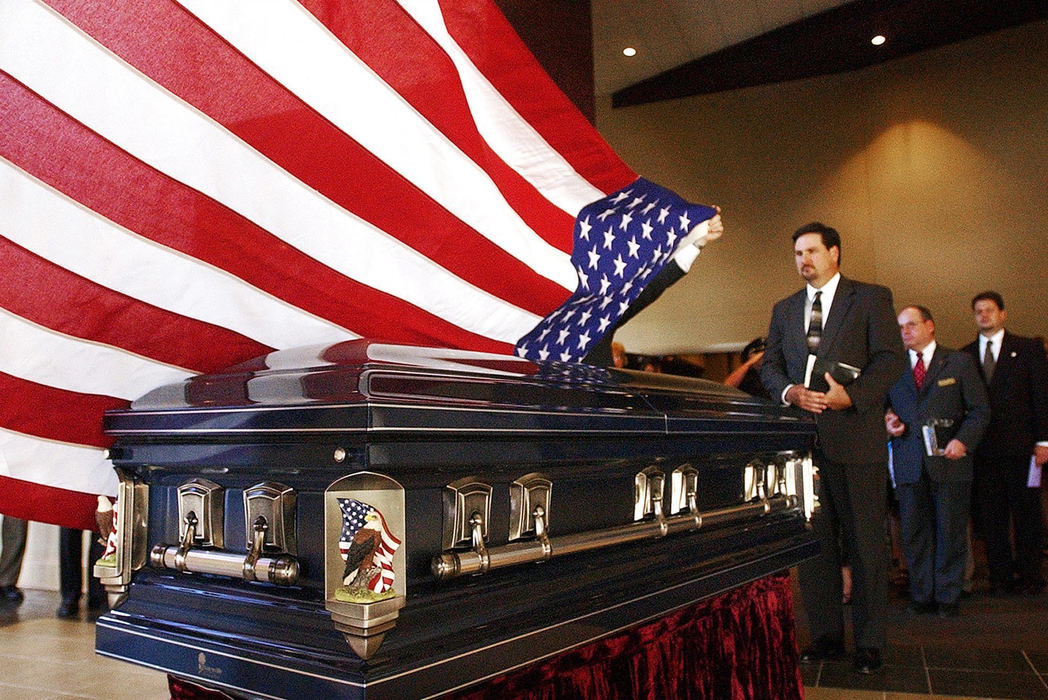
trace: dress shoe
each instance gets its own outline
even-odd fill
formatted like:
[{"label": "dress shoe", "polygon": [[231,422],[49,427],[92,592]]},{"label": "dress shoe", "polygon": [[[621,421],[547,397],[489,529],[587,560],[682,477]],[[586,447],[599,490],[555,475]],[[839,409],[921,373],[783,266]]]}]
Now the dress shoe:
[{"label": "dress shoe", "polygon": [[13,585],[7,585],[3,586],[0,586],[0,599],[4,602],[8,602],[21,603],[24,599],[24,594],[20,589]]},{"label": "dress shoe", "polygon": [[938,616],[941,618],[955,617],[959,615],[959,607],[957,603],[940,603],[938,606]]},{"label": "dress shoe", "polygon": [[844,654],[844,649],[843,642],[838,638],[827,636],[822,636],[817,639],[810,645],[803,650],[800,655],[800,661],[803,663],[814,663],[827,660],[837,660],[843,658]]},{"label": "dress shoe", "polygon": [[871,674],[882,667],[881,652],[878,648],[857,647],[854,659],[854,670],[859,673],[864,674]]},{"label": "dress shoe", "polygon": [[912,601],[906,606],[907,613],[914,615],[933,614],[936,610],[936,603],[929,601],[920,602],[916,601]]},{"label": "dress shoe", "polygon": [[56,611],[56,617],[65,619],[75,617],[79,614],[79,600],[72,598],[64,598]]}]

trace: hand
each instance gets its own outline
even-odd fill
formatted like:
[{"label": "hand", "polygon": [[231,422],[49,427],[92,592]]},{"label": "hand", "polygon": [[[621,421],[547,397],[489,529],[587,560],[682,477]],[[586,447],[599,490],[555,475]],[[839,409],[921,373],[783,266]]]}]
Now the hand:
[{"label": "hand", "polygon": [[889,409],[885,415],[885,423],[887,432],[894,437],[898,437],[902,436],[906,429],[906,425],[903,423],[895,412]]},{"label": "hand", "polygon": [[807,389],[801,385],[797,384],[792,386],[786,393],[785,398],[788,403],[808,411],[818,414],[827,408],[826,395],[821,392],[815,392]]},{"label": "hand", "polygon": [[963,457],[967,454],[966,447],[963,443],[956,439],[952,439],[947,445],[942,455],[949,459],[958,459]]},{"label": "hand", "polygon": [[724,227],[720,213],[721,211],[720,206],[715,206],[717,214],[709,220],[705,242],[708,243],[721,237],[724,232]]},{"label": "hand", "polygon": [[687,246],[693,245],[701,250],[708,243],[720,237],[724,233],[724,228],[720,213],[720,207],[714,207],[718,213],[710,219],[699,223],[692,227],[686,236],[679,245],[680,249],[686,248]]},{"label": "hand", "polygon": [[831,374],[828,372],[823,375],[830,389],[824,395],[827,407],[833,410],[845,410],[853,405],[849,395],[842,385],[834,380]]},{"label": "hand", "polygon": [[1034,457],[1036,465],[1043,466],[1048,460],[1048,446],[1036,445],[1034,449]]},{"label": "hand", "polygon": [[749,367],[754,365],[762,359],[765,351],[759,351],[761,352],[755,353],[748,358],[744,364],[744,366]]}]

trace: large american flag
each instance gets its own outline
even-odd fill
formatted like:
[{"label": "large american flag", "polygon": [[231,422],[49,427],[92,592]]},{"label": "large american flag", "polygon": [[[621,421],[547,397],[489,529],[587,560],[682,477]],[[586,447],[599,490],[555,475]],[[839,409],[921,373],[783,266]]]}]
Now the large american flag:
[{"label": "large american flag", "polygon": [[282,348],[364,337],[510,354],[516,341],[567,298],[579,281],[569,258],[574,217],[583,206],[637,179],[546,75],[490,0],[0,0],[0,508],[0,512],[75,527],[92,528],[96,494],[114,494],[117,480],[103,454],[102,414],[160,386]]}]

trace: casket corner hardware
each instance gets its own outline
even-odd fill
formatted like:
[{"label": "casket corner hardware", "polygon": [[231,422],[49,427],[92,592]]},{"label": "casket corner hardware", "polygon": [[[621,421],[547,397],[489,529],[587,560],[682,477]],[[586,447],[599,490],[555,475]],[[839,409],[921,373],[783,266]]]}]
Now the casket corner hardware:
[{"label": "casket corner hardware", "polygon": [[110,609],[119,607],[127,598],[133,573],[146,565],[148,557],[147,544],[149,487],[129,470],[116,466],[118,481],[117,499],[112,509],[112,534],[107,538],[105,554],[94,564],[92,572],[100,581],[106,591]]},{"label": "casket corner hardware", "polygon": [[404,552],[406,541],[404,487],[389,476],[371,472],[356,472],[336,479],[325,491],[325,568],[325,606],[336,630],[340,632],[352,651],[364,661],[375,654],[387,634],[396,626],[400,609],[406,605],[406,559]]}]

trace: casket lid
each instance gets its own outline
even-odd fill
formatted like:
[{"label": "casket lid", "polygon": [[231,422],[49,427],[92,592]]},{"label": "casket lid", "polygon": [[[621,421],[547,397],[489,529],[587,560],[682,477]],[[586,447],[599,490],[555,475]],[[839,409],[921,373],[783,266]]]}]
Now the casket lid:
[{"label": "casket lid", "polygon": [[[724,385],[704,380],[559,362],[537,363],[507,355],[356,340],[274,352],[214,374],[202,375],[155,389],[132,403],[130,410],[107,412],[106,431],[113,435],[156,430],[161,432],[326,429],[362,429],[370,431],[399,429],[438,429],[437,424],[450,419],[451,428],[513,430],[533,424],[535,414],[558,415],[558,429],[574,429],[571,417],[584,418],[587,429],[613,429],[595,418],[614,418],[615,428],[664,432],[669,417],[747,416],[752,420],[797,421],[779,408]],[[433,418],[437,409],[444,411],[438,420]]]}]

